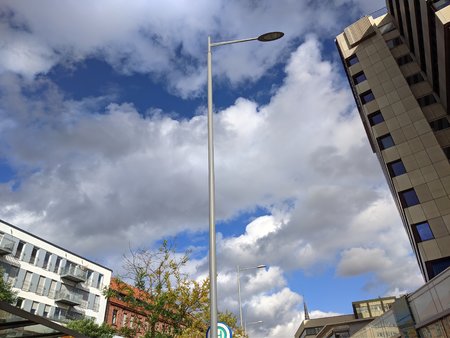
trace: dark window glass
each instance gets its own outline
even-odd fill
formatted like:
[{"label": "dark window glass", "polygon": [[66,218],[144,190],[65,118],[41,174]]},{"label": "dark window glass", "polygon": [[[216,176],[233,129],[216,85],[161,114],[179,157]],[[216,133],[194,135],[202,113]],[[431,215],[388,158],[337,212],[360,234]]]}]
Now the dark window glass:
[{"label": "dark window glass", "polygon": [[412,26],[411,17],[411,12],[409,4],[409,0],[408,1],[404,1],[405,10],[406,18],[406,23],[408,35],[408,40],[410,51],[413,53],[415,53],[415,48],[413,38]]},{"label": "dark window glass", "polygon": [[403,43],[402,42],[401,39],[397,37],[397,38],[392,39],[387,41],[386,43],[389,48],[389,49],[393,49],[394,47],[398,46]]},{"label": "dark window glass", "polygon": [[422,20],[420,8],[420,0],[414,0],[414,7],[416,22],[417,31],[419,44],[419,51],[421,70],[426,71],[425,53],[424,50],[424,40],[423,35]]},{"label": "dark window glass", "polygon": [[399,0],[395,0],[396,12],[397,17],[398,17],[399,29],[401,35],[404,36],[403,22],[402,13],[400,8],[400,4]]},{"label": "dark window glass", "polygon": [[395,29],[396,28],[393,22],[389,22],[389,23],[383,25],[379,27],[381,34],[385,34]]},{"label": "dark window glass", "polygon": [[424,222],[417,224],[413,225],[413,229],[415,237],[417,242],[425,241],[429,240],[434,239],[434,236],[432,232],[431,228],[428,222]]},{"label": "dark window glass", "polygon": [[36,263],[37,253],[39,248],[35,247],[33,247],[31,255],[30,262],[31,264],[35,264]]},{"label": "dark window glass", "polygon": [[377,139],[377,140],[380,150],[383,150],[391,147],[395,145],[395,144],[390,134],[387,134],[378,138]]},{"label": "dark window glass", "polygon": [[448,160],[449,159],[450,161],[450,147],[445,147],[447,148],[443,148],[443,150]]},{"label": "dark window glass", "polygon": [[397,160],[387,164],[388,170],[390,174],[391,177],[393,177],[401,175],[407,172],[406,171],[405,167],[401,160]]},{"label": "dark window glass", "polygon": [[405,208],[410,207],[416,205],[420,203],[420,202],[414,189],[410,189],[403,191],[399,192],[399,195],[401,203],[404,209]]},{"label": "dark window glass", "polygon": [[380,111],[377,111],[368,115],[368,119],[371,126],[373,126],[378,124],[384,122],[384,119]]},{"label": "dark window glass", "polygon": [[18,244],[16,252],[14,257],[18,259],[21,259],[21,256],[23,249],[25,243],[21,241]]},{"label": "dark window glass", "polygon": [[19,308],[21,308],[24,300],[24,298],[18,297],[16,303],[16,305],[15,306]]},{"label": "dark window glass", "polygon": [[429,94],[429,95],[419,98],[417,100],[420,106],[423,107],[430,105],[437,102],[436,99],[433,94]]},{"label": "dark window glass", "polygon": [[348,67],[349,67],[355,64],[359,63],[359,61],[356,55],[357,54],[353,54],[353,55],[346,59],[346,63]]},{"label": "dark window glass", "polygon": [[117,321],[117,317],[118,311],[117,309],[114,309],[112,313],[112,324],[115,325],[116,325]]},{"label": "dark window glass", "polygon": [[407,55],[404,55],[396,59],[397,62],[399,66],[412,62],[413,60],[410,54],[405,54]]},{"label": "dark window glass", "polygon": [[362,104],[365,104],[369,102],[374,100],[375,98],[371,90],[365,92],[361,94],[360,93],[360,97]]},{"label": "dark window glass", "polygon": [[434,277],[446,269],[450,266],[450,257],[447,257],[435,260],[426,262],[428,272],[429,276],[430,279]]},{"label": "dark window glass", "polygon": [[420,72],[410,76],[406,78],[406,80],[410,86],[417,83],[425,81],[424,80],[424,79]]},{"label": "dark window glass", "polygon": [[366,80],[366,77],[363,71],[360,72],[352,76],[354,84],[356,85]]},{"label": "dark window glass", "polygon": [[430,127],[431,127],[433,131],[437,131],[449,128],[450,126],[450,124],[447,118],[448,117],[446,117],[430,122]]}]

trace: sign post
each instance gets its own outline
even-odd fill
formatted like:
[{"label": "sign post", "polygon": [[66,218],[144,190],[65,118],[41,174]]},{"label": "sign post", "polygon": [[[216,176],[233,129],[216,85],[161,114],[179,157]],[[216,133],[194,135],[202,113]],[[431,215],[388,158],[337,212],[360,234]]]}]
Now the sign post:
[{"label": "sign post", "polygon": [[[228,326],[223,323],[217,323],[218,334],[217,337],[220,338],[232,338],[232,331]],[[206,336],[208,338],[210,338],[210,326],[207,331]]]}]

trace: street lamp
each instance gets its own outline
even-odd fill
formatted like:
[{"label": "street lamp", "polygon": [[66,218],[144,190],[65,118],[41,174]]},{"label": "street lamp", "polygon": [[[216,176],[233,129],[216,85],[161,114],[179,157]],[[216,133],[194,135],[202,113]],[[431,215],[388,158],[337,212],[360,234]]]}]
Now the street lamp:
[{"label": "street lamp", "polygon": [[252,325],[260,324],[264,322],[261,320],[258,321],[250,322],[245,324],[244,329],[244,334],[248,333],[247,332],[247,326]]},{"label": "street lamp", "polygon": [[244,329],[244,333],[246,331],[243,324],[243,318],[241,298],[240,278],[240,272],[243,271],[247,270],[256,269],[266,268],[266,265],[259,265],[254,267],[250,267],[240,268],[238,264],[237,269],[237,273],[238,293],[239,312],[240,316],[240,323],[241,329]]},{"label": "street lamp", "polygon": [[215,209],[214,164],[213,124],[212,103],[212,60],[211,51],[212,47],[256,40],[263,42],[273,41],[283,37],[284,33],[280,32],[270,32],[254,38],[211,43],[211,37],[208,35],[207,68],[207,84],[208,106],[208,165],[209,187],[209,265],[210,287],[210,326],[211,338],[217,338],[218,331],[217,326],[217,279],[216,256],[216,242],[215,219]]}]

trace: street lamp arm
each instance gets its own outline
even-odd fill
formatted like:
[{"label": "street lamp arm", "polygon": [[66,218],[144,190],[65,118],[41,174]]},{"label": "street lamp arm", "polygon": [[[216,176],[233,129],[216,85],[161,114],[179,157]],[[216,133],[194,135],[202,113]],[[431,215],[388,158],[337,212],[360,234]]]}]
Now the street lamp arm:
[{"label": "street lamp arm", "polygon": [[258,40],[258,37],[254,37],[254,38],[243,39],[218,42],[210,43],[210,46],[213,47],[225,45],[239,43],[251,41]]}]

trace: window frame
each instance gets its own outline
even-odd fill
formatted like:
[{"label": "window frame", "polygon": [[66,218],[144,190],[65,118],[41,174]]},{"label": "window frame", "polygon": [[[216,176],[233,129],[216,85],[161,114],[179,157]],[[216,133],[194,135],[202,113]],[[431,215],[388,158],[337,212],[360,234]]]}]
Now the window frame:
[{"label": "window frame", "polygon": [[[412,228],[415,239],[417,243],[424,242],[430,240],[435,239],[434,234],[428,221],[424,221],[424,222],[417,223],[412,225]],[[429,235],[431,234],[431,238],[430,236],[422,236],[421,234],[425,234],[421,231],[419,231],[418,227],[423,225],[427,225],[427,230],[429,231]]]},{"label": "window frame", "polygon": [[[367,115],[367,116],[370,126],[372,126],[372,127],[381,123],[385,121],[383,116],[380,110],[378,110],[374,112]],[[381,117],[381,119],[379,122],[378,117]]]},{"label": "window frame", "polygon": [[[377,138],[377,142],[378,146],[381,151],[392,147],[395,146],[395,143],[390,133],[388,133]],[[388,139],[390,140],[392,144],[385,144],[383,141]]]},{"label": "window frame", "polygon": [[373,101],[375,100],[375,97],[372,91],[370,90],[368,90],[360,94],[359,95],[361,102],[363,105]]},{"label": "window frame", "polygon": [[[404,174],[407,172],[405,167],[401,159],[399,159],[387,163],[386,165],[391,178],[403,175]],[[399,169],[398,164],[401,164],[401,168],[403,168],[403,171],[402,169],[398,170]]]},{"label": "window frame", "polygon": [[[420,201],[414,188],[404,190],[398,192],[399,199],[403,208],[407,208],[420,204]],[[412,197],[413,201],[409,202],[408,199],[411,199]],[[411,191],[414,195],[410,195]]]},{"label": "window frame", "polygon": [[359,61],[359,60],[356,54],[352,54],[352,55],[347,58],[346,58],[345,62],[346,62],[347,67],[350,67],[360,62]]}]

